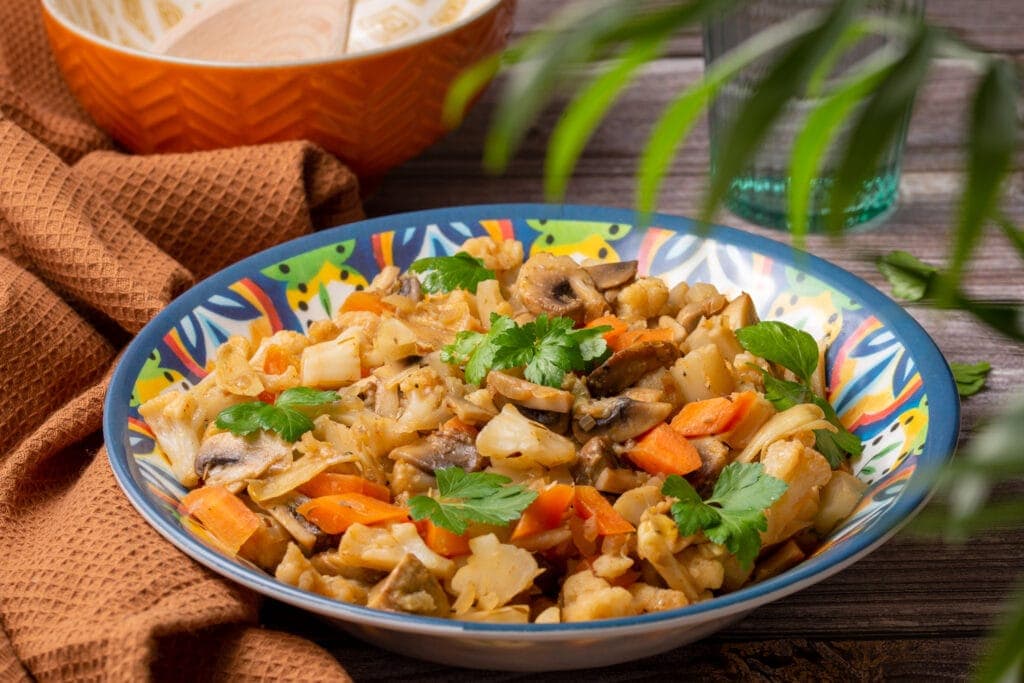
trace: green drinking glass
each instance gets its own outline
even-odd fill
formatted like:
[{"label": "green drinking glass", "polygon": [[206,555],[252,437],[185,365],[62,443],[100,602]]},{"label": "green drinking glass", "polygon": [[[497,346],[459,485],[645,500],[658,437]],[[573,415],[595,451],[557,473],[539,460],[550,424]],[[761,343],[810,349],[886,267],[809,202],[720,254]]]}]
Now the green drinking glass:
[{"label": "green drinking glass", "polygon": [[[788,216],[789,164],[793,142],[806,117],[820,102],[820,98],[804,97],[792,101],[763,141],[753,161],[731,183],[724,205],[735,214],[761,226],[781,229],[790,229]],[[753,0],[728,13],[713,17],[704,26],[705,63],[709,65],[752,36],[771,26],[807,10],[825,10],[834,6],[834,0]],[[904,112],[900,132],[882,155],[872,177],[864,183],[859,194],[844,216],[845,228],[866,228],[878,225],[895,209],[898,196],[901,161],[910,109]],[[710,110],[711,172],[715,173],[715,158],[734,117],[773,62],[771,54],[745,68],[721,89]],[[841,130],[826,155],[818,176],[813,179],[807,219],[808,229],[813,232],[824,231],[829,217],[829,195],[837,162],[836,151],[841,150],[848,136]],[[842,79],[848,70],[894,37],[872,36],[846,51],[837,61],[828,80]],[[865,11],[882,16],[919,19],[923,14],[925,0],[870,0]]]}]

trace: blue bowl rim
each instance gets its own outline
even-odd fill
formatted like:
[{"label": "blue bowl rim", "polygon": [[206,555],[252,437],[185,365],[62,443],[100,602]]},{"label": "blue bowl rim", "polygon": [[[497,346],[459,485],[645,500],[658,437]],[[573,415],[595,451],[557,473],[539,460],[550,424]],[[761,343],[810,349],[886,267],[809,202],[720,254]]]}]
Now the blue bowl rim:
[{"label": "blue bowl rim", "polygon": [[[931,487],[911,483],[951,460],[960,432],[960,404],[951,370],[931,337],[903,308],[862,279],[825,260],[766,237],[723,226],[710,226],[701,236],[764,254],[781,262],[788,263],[855,298],[882,320],[912,353],[923,379],[929,401],[929,433],[916,470],[894,504],[852,538],[780,575],[714,599],[675,609],[630,617],[559,624],[501,624],[472,622],[387,612],[332,600],[277,581],[273,576],[242,565],[215,550],[160,513],[140,483],[138,465],[124,447],[123,434],[127,420],[132,381],[167,327],[179,321],[209,291],[226,287],[259,268],[339,240],[386,230],[448,222],[470,223],[486,218],[573,220],[633,224],[638,215],[634,210],[586,205],[513,203],[474,205],[423,210],[369,219],[306,235],[252,255],[207,278],[178,297],[148,323],[126,348],[112,377],[104,405],[103,433],[114,476],[136,510],[162,535],[188,555],[214,571],[267,596],[328,617],[394,630],[434,634],[468,634],[495,639],[548,640],[569,636],[624,635],[646,631],[656,626],[683,626],[737,615],[811,585],[845,568],[891,538],[930,499]],[[646,224],[696,235],[697,223],[690,219],[658,213],[652,214]]]}]

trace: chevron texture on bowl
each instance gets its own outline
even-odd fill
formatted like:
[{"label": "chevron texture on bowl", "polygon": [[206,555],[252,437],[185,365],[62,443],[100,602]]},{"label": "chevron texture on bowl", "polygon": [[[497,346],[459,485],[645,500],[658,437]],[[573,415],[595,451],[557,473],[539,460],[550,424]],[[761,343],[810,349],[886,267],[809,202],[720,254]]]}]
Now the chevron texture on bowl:
[{"label": "chevron texture on bowl", "polygon": [[467,66],[505,46],[512,22],[515,0],[491,0],[481,12],[426,38],[360,54],[307,62],[266,65],[227,65],[161,56],[115,43],[72,21],[70,7],[103,0],[43,0],[44,23],[59,66],[72,92],[100,126],[128,149],[142,153],[183,152],[296,139],[310,139],[344,160],[362,177],[376,177],[421,152],[445,133],[440,114],[451,81]]}]

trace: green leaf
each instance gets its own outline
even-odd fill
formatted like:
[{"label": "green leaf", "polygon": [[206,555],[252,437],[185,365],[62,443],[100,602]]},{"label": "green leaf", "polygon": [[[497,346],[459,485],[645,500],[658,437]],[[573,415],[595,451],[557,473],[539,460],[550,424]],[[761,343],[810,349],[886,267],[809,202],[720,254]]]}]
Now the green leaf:
[{"label": "green leaf", "polygon": [[936,29],[922,25],[903,57],[888,72],[862,110],[850,133],[840,159],[831,191],[828,224],[830,231],[838,232],[843,228],[847,209],[853,205],[862,191],[863,186],[875,173],[884,153],[896,141],[903,130],[911,107],[928,70],[939,35]]},{"label": "green leaf", "polygon": [[814,29],[793,42],[772,65],[743,104],[722,135],[720,149],[715,150],[711,183],[703,204],[701,219],[704,224],[709,222],[728,191],[734,178],[741,173],[786,107],[788,102],[802,92],[815,67],[843,34],[864,0],[839,0]]},{"label": "green leaf", "polygon": [[842,124],[847,121],[855,108],[889,73],[894,60],[888,53],[884,53],[869,61],[842,82],[807,116],[794,141],[791,151],[788,190],[788,219],[795,246],[803,248],[808,231],[810,200],[814,187],[814,180],[818,176],[827,153],[843,129]]},{"label": "green leaf", "polygon": [[276,406],[271,406],[272,410],[265,412],[265,428],[277,432],[285,441],[294,442],[299,440],[302,435],[314,428],[314,424],[310,418],[303,413],[292,408]]},{"label": "green leaf", "polygon": [[723,469],[710,497],[703,502],[690,484],[677,475],[669,475],[662,488],[662,493],[677,499],[670,509],[681,535],[690,535],[702,530],[710,541],[723,545],[735,556],[742,566],[750,566],[760,551],[760,532],[768,528],[764,511],[783,495],[787,488],[787,483],[765,473],[763,465],[759,463],[732,463]]},{"label": "green leaf", "polygon": [[976,675],[977,683],[997,683],[1024,679],[1024,649],[1021,645],[1024,641],[1024,585],[1019,584],[1008,604],[1004,606],[1004,615],[999,621],[995,634],[987,645]]},{"label": "green leaf", "polygon": [[736,330],[736,337],[745,350],[789,370],[806,383],[810,382],[818,363],[819,351],[817,343],[810,334],[779,321],[765,321]]},{"label": "green leaf", "polygon": [[627,48],[618,60],[580,92],[564,111],[555,128],[548,143],[545,165],[545,194],[549,201],[558,201],[564,198],[569,179],[583,150],[597,126],[640,67],[656,58],[664,48],[664,40],[653,40],[635,43]]},{"label": "green leaf", "polygon": [[716,96],[722,86],[738,74],[742,69],[763,56],[813,29],[814,25],[805,14],[774,25],[758,33],[713,63],[709,65],[702,80],[686,88],[669,103],[655,124],[640,158],[637,174],[637,205],[640,212],[645,215],[654,210],[663,181],[679,148],[688,136],[701,113]]},{"label": "green leaf", "polygon": [[442,124],[449,129],[453,129],[460,125],[473,100],[480,95],[488,84],[500,70],[503,61],[512,61],[501,53],[497,53],[481,60],[472,65],[459,74],[447,93],[442,112]]},{"label": "green leaf", "polygon": [[1024,232],[1013,223],[1006,215],[1001,212],[996,212],[994,219],[1021,257],[1024,258]]},{"label": "green leaf", "polygon": [[413,262],[409,267],[410,272],[426,273],[422,282],[423,289],[431,293],[439,293],[450,292],[456,289],[462,289],[475,293],[480,282],[495,278],[495,272],[484,267],[482,260],[461,251],[453,255],[423,258]]},{"label": "green leaf", "polygon": [[957,228],[946,277],[941,284],[939,300],[947,306],[954,301],[964,269],[981,235],[985,222],[995,210],[1003,181],[1010,168],[1019,131],[1017,112],[1017,103],[1020,93],[1020,85],[1014,65],[1004,59],[993,59],[976,92],[972,110],[969,136],[966,181],[962,197]]},{"label": "green leaf", "polygon": [[224,409],[218,414],[215,423],[218,428],[226,430],[238,435],[246,435],[265,428],[265,414],[267,409],[273,407],[261,401],[254,401],[235,405]]},{"label": "green leaf", "polygon": [[470,520],[487,524],[504,525],[519,518],[524,510],[536,499],[538,493],[521,485],[511,485],[509,478],[497,474],[481,472],[468,473],[456,466],[436,470],[439,500],[421,495],[412,497],[408,503],[411,516],[416,520],[428,518],[435,524],[460,535],[464,533]]},{"label": "green leaf", "polygon": [[307,406],[318,406],[334,402],[340,400],[336,391],[322,391],[307,387],[295,387],[284,391],[276,398],[275,405],[282,407]]},{"label": "green leaf", "polygon": [[929,294],[937,273],[937,268],[925,263],[906,251],[894,251],[877,258],[876,266],[880,273],[886,277],[892,287],[893,296],[908,301],[917,301]]},{"label": "green leaf", "polygon": [[966,364],[951,362],[950,366],[957,385],[958,392],[961,397],[971,396],[977,393],[984,387],[988,373],[991,371],[991,364],[985,361],[981,361],[973,364]]}]

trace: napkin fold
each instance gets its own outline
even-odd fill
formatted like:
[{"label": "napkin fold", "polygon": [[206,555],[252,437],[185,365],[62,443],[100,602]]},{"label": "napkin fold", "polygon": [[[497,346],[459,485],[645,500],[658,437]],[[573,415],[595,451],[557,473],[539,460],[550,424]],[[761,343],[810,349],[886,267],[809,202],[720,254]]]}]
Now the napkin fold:
[{"label": "napkin fold", "polygon": [[251,253],[320,228],[362,218],[356,177],[337,160],[311,144],[298,142],[189,154],[141,157],[122,154],[82,111],[67,90],[50,54],[40,19],[38,0],[4,0],[0,5],[0,617],[0,680],[347,680],[338,661],[314,644],[291,635],[258,628],[258,598],[250,591],[210,573],[165,541],[133,510],[114,480],[100,436],[103,400],[113,363],[127,341],[173,298],[198,280]]}]

